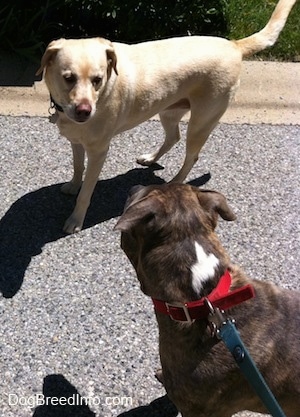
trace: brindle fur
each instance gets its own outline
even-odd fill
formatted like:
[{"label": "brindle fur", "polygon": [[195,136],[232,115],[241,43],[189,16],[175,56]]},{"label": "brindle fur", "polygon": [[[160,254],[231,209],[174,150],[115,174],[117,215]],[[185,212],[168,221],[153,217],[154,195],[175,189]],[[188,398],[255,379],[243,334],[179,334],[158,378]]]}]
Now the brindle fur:
[{"label": "brindle fur", "polygon": [[[198,299],[210,293],[228,267],[232,276],[232,289],[251,283],[255,289],[256,297],[230,310],[229,314],[235,318],[242,338],[250,353],[282,407],[287,417],[299,417],[300,409],[300,355],[299,351],[300,329],[300,293],[280,288],[269,282],[249,279],[238,266],[232,265],[228,255],[220,243],[215,231],[218,215],[229,221],[236,218],[223,195],[217,192],[200,190],[189,185],[173,184],[135,188],[128,200],[123,214],[117,224],[116,229],[122,231],[121,246],[134,266],[143,291],[146,295],[170,302],[185,302]],[[171,318],[160,313],[156,313],[159,330],[159,346],[164,385],[170,398],[181,412],[183,417],[228,417],[242,410],[250,410],[263,413],[267,412],[260,400],[247,383],[233,359],[223,343],[211,338],[205,320],[198,320],[191,324],[174,322]],[[207,253],[213,253],[219,260],[219,266],[214,276],[197,295],[193,289],[191,267],[196,262],[195,241],[199,243]]]}]

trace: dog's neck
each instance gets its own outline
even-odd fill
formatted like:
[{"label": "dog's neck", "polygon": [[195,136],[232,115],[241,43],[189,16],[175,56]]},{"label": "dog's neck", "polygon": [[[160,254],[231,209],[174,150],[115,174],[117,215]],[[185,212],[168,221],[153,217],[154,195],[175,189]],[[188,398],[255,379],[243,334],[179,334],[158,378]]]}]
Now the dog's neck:
[{"label": "dog's neck", "polygon": [[[140,270],[142,287],[145,293],[153,298],[160,299],[169,302],[176,302],[183,303],[196,300],[209,294],[217,285],[221,277],[229,267],[230,261],[228,256],[218,242],[210,242],[205,246],[200,240],[191,239],[187,239],[176,244],[161,246],[152,250],[146,256]],[[151,281],[155,282],[155,286],[151,286]],[[149,278],[145,281],[145,275]]]},{"label": "dog's neck", "polygon": [[206,250],[204,248],[199,242],[195,241],[194,243],[196,256],[196,260],[191,267],[191,277],[192,281],[191,284],[197,298],[207,295],[217,284],[220,278],[223,274],[227,266],[223,263],[221,258],[217,256],[213,253]]},{"label": "dog's neck", "polygon": [[54,100],[51,94],[50,97],[50,108],[54,108],[57,111],[63,113],[64,111],[62,107],[62,105],[61,107],[58,103],[57,104]]},{"label": "dog's neck", "polygon": [[210,294],[195,301],[178,304],[179,303],[174,304],[166,302],[162,300],[152,299],[156,311],[160,313],[168,316],[175,321],[190,323],[192,323],[196,320],[206,320],[215,308],[222,310],[226,310],[236,306],[247,300],[254,297],[254,292],[253,287],[249,284],[243,286],[232,291],[231,292],[232,278],[230,271],[226,269],[226,273],[221,277],[217,286]]}]

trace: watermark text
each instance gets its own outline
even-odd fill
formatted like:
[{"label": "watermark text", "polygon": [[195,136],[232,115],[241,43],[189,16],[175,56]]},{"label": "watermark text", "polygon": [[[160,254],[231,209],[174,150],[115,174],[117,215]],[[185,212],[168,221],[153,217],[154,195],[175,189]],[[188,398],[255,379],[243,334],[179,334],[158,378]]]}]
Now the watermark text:
[{"label": "watermark text", "polygon": [[132,397],[120,396],[114,396],[101,398],[97,396],[90,397],[86,396],[82,396],[77,393],[72,395],[68,397],[57,397],[53,396],[49,397],[42,394],[35,394],[27,397],[23,396],[19,396],[15,394],[8,394],[8,402],[10,406],[26,406],[30,408],[41,406],[88,406],[92,408],[96,406],[105,405],[111,407],[129,407],[133,405],[133,401]]}]

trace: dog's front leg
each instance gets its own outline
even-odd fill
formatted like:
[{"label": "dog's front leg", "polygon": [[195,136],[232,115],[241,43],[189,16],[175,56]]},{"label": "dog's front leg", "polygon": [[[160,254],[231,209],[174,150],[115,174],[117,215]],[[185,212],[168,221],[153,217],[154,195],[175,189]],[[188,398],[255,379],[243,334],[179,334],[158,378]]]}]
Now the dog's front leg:
[{"label": "dog's front leg", "polygon": [[76,195],[78,192],[81,186],[82,182],[82,178],[84,170],[84,160],[85,152],[83,146],[80,144],[71,143],[72,147],[73,157],[73,167],[74,171],[72,180],[61,187],[61,191],[66,194]]},{"label": "dog's front leg", "polygon": [[70,217],[66,220],[64,227],[64,231],[69,234],[79,232],[82,228],[85,216],[90,203],[91,198],[106,157],[109,148],[97,152],[96,153],[94,149],[92,153],[87,151],[87,158],[88,158],[86,174],[80,191],[78,195],[75,208],[73,212]]}]

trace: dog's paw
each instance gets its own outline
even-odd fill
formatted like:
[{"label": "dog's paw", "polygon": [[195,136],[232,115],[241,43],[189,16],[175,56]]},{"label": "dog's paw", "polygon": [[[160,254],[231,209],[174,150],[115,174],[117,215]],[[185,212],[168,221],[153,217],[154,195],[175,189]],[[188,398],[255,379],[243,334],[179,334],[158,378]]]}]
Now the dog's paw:
[{"label": "dog's paw", "polygon": [[77,233],[81,231],[83,224],[83,222],[78,221],[78,220],[75,216],[71,215],[66,221],[64,225],[63,230],[65,233],[70,234]]},{"label": "dog's paw", "polygon": [[153,154],[147,154],[140,156],[137,160],[136,159],[137,163],[143,166],[150,166],[156,162],[154,157]]},{"label": "dog's paw", "polygon": [[69,182],[64,184],[61,188],[61,192],[65,194],[76,195],[77,195],[81,186],[81,184],[75,184],[75,183],[71,181]]}]

